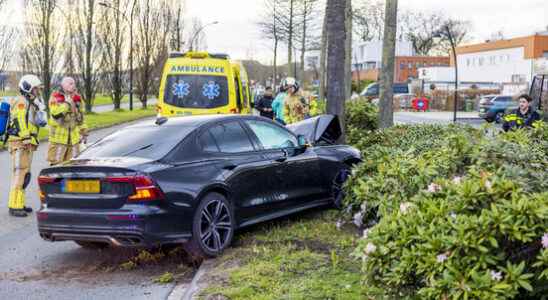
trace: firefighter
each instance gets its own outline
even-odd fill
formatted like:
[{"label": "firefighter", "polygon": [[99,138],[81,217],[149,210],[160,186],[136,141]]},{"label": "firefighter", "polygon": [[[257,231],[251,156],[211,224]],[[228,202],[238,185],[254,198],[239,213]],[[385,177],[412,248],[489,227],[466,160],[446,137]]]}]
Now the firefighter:
[{"label": "firefighter", "polygon": [[53,166],[69,160],[80,154],[80,145],[87,142],[87,128],[84,121],[83,104],[80,96],[77,92],[76,88],[75,79],[68,77],[62,79],[60,90],[53,93],[49,101],[50,113],[49,128],[50,126],[49,139],[49,147],[47,157],[48,162]]},{"label": "firefighter", "polygon": [[541,122],[540,120],[540,116],[531,106],[532,99],[528,94],[524,94],[519,96],[519,107],[504,117],[503,130],[506,131],[529,127],[533,127],[537,122]]},{"label": "firefighter", "polygon": [[309,109],[308,105],[305,100],[299,93],[299,85],[297,81],[293,78],[286,78],[287,91],[287,95],[284,101],[284,109],[283,113],[284,117],[284,121],[288,124],[299,122],[305,119],[309,114]]},{"label": "firefighter", "polygon": [[17,217],[25,217],[32,212],[32,208],[25,206],[25,189],[29,183],[31,175],[30,172],[33,154],[36,150],[39,143],[38,136],[39,128],[47,126],[47,116],[44,110],[45,106],[40,96],[42,91],[42,83],[38,77],[33,75],[26,75],[21,78],[19,85],[20,92],[22,96],[11,101],[10,124],[8,131],[9,150],[12,162],[12,171],[11,182],[8,205],[10,215]]}]

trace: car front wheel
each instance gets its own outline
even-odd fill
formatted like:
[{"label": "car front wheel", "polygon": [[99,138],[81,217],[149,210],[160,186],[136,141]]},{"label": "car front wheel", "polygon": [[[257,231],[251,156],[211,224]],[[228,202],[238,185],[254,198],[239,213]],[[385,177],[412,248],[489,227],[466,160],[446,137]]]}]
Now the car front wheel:
[{"label": "car front wheel", "polygon": [[342,203],[344,199],[345,195],[343,187],[348,178],[351,174],[351,172],[349,168],[342,168],[337,174],[333,180],[332,185],[332,192],[331,190],[333,200],[333,204],[337,209],[341,209],[343,205]]},{"label": "car front wheel", "polygon": [[221,254],[223,250],[229,246],[233,237],[235,229],[235,221],[231,205],[223,195],[216,193],[210,193],[204,197],[197,209],[193,219],[193,237],[189,244],[190,251],[193,256],[198,259],[204,259],[208,257],[215,257]]}]

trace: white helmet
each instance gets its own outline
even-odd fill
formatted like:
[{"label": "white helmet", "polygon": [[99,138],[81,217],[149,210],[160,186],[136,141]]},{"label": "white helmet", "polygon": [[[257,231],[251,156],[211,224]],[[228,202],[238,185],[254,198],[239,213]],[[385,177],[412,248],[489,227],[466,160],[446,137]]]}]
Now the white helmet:
[{"label": "white helmet", "polygon": [[41,81],[37,76],[33,75],[24,75],[21,79],[19,83],[19,87],[20,91],[23,95],[30,94],[31,94],[33,89],[38,87],[42,87],[42,85],[43,85]]}]

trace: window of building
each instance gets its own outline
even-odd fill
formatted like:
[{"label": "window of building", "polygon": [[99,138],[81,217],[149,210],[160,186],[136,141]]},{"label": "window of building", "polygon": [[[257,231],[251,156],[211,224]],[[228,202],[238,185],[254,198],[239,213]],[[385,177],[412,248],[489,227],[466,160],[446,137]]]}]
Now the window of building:
[{"label": "window of building", "polygon": [[400,70],[403,70],[405,67],[405,63],[401,62],[400,65]]},{"label": "window of building", "polygon": [[481,56],[478,60],[478,66],[483,66],[484,62],[484,58],[482,57]]},{"label": "window of building", "polygon": [[408,63],[408,69],[412,69],[413,68],[413,64],[412,63]]},{"label": "window of building", "polygon": [[548,51],[544,51],[543,53],[543,57],[546,58],[548,58]]}]

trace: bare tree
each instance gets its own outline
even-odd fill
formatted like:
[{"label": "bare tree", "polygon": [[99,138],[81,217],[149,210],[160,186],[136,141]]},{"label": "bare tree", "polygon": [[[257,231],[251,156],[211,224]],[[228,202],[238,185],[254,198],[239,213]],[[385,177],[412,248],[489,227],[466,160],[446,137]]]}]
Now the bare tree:
[{"label": "bare tree", "polygon": [[98,69],[101,69],[102,46],[98,37],[95,24],[96,6],[96,0],[78,0],[74,6],[75,13],[74,36],[74,55],[77,59],[75,64],[76,74],[78,78],[78,84],[81,88],[86,112],[91,112],[97,88],[97,83],[99,79]]},{"label": "bare tree", "polygon": [[[346,14],[346,1],[334,0],[328,0],[327,5],[327,35],[328,39],[327,74],[327,81],[329,84],[327,92],[327,113],[338,115],[344,129],[345,103],[345,91],[346,87],[345,78],[345,68],[343,63],[345,59],[345,52],[346,28],[345,24]],[[344,132],[342,138],[344,141]]]},{"label": "bare tree", "polygon": [[16,51],[16,44],[14,41],[18,35],[18,31],[16,27],[8,26],[9,25],[0,26],[0,74],[4,72],[7,68],[12,58]]},{"label": "bare tree", "polygon": [[204,30],[201,30],[205,27],[201,20],[197,18],[193,18],[190,32],[188,38],[189,49],[197,50],[200,49],[204,50],[208,47],[207,46],[205,39],[206,36]]},{"label": "bare tree", "polygon": [[317,48],[313,40],[313,34],[316,30],[317,26],[317,22],[314,21],[318,19],[318,6],[319,0],[300,0],[297,4],[297,15],[300,19],[299,36],[298,41],[300,44],[300,60],[299,73],[304,82],[305,66],[305,60],[306,52],[311,48]]},{"label": "bare tree", "polygon": [[123,96],[123,91],[124,75],[123,66],[124,50],[127,45],[126,40],[124,37],[129,25],[124,19],[124,14],[128,12],[127,8],[129,3],[123,0],[114,0],[111,4],[114,9],[105,9],[99,22],[101,25],[98,31],[98,38],[102,47],[101,57],[102,63],[101,76],[103,84],[110,93],[114,106],[115,110],[120,109]]},{"label": "bare tree", "polygon": [[275,86],[277,81],[278,73],[278,50],[280,42],[283,40],[283,36],[282,27],[279,22],[281,11],[280,7],[282,0],[264,0],[264,9],[261,15],[261,20],[257,24],[261,33],[262,38],[272,41],[273,57],[273,75],[272,73],[273,78],[272,85]]},{"label": "bare tree", "polygon": [[157,77],[155,73],[158,69],[157,64],[160,53],[166,49],[166,38],[167,34],[162,12],[163,9],[167,9],[165,6],[165,1],[161,2],[150,0],[141,0],[137,8],[138,23],[137,28],[137,42],[135,46],[138,63],[137,75],[137,92],[144,109],[147,105],[148,96],[153,92]]},{"label": "bare tree", "polygon": [[353,7],[353,15],[354,31],[361,41],[381,40],[383,35],[384,21],[384,3],[380,1],[354,1],[358,3]]},{"label": "bare tree", "polygon": [[55,65],[54,64],[59,53],[59,33],[52,28],[55,23],[54,13],[57,6],[57,0],[30,0],[26,2],[25,15],[26,24],[25,25],[25,31],[21,54],[23,65],[23,69],[29,72],[40,74],[44,87],[44,98],[48,100],[51,94],[52,80]]},{"label": "bare tree", "polygon": [[395,52],[397,29],[397,12],[398,0],[387,0],[386,3],[384,32],[381,76],[380,93],[379,92],[380,102],[379,125],[381,128],[385,128],[393,126],[393,92],[394,70]]},{"label": "bare tree", "polygon": [[185,23],[183,17],[185,6],[185,2],[180,0],[173,0],[170,6],[174,7],[173,8],[173,14],[171,18],[170,30],[171,34],[171,38],[170,43],[171,49],[179,51],[183,50],[184,42],[184,33]]},{"label": "bare tree", "polygon": [[[440,26],[439,31],[441,32],[445,32],[449,31],[456,47],[457,47],[470,39],[470,32],[471,24],[469,21],[465,21],[453,19],[448,19]],[[447,34],[441,34],[442,37],[439,43],[435,49],[443,53],[451,53],[452,49],[451,42]]]},{"label": "bare tree", "polygon": [[403,34],[412,44],[414,50],[417,55],[429,55],[433,49],[437,46],[435,39],[436,33],[443,24],[446,19],[441,12],[429,14],[420,12],[418,13],[408,14],[404,19],[406,22],[399,26],[400,32],[405,32]]}]

